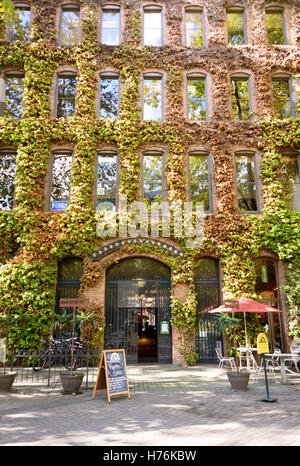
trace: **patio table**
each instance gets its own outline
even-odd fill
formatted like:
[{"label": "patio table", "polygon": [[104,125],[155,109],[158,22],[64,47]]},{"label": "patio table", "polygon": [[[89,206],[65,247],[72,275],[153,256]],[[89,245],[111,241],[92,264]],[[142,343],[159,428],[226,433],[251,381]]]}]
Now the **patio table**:
[{"label": "patio table", "polygon": [[[271,357],[278,357],[280,361],[281,373],[281,377],[282,383],[287,383],[287,377],[286,370],[288,370],[291,372],[292,372],[290,369],[286,368],[285,363],[285,359],[289,359],[288,358],[292,359],[295,357],[299,357],[299,354],[297,353],[265,353],[265,356],[270,358]],[[297,370],[299,372],[298,367]]]}]

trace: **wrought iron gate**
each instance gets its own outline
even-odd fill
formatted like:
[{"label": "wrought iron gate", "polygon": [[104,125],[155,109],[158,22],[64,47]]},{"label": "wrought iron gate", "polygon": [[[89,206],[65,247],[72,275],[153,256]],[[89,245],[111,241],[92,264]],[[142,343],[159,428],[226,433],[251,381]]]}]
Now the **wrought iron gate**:
[{"label": "wrought iron gate", "polygon": [[105,349],[114,348],[124,348],[126,352],[126,358],[128,363],[136,363],[139,359],[139,324],[138,317],[142,315],[144,310],[150,309],[156,320],[155,324],[154,335],[157,346],[157,362],[164,363],[170,363],[172,359],[172,345],[171,324],[169,327],[169,335],[160,335],[160,321],[166,321],[170,322],[171,315],[170,304],[170,293],[171,283],[167,280],[123,280],[107,280],[106,284],[105,299],[105,315],[106,323],[105,327],[104,344]]},{"label": "wrought iron gate", "polygon": [[196,346],[200,364],[201,363],[205,363],[216,362],[217,360],[215,348],[218,347],[223,349],[222,335],[217,324],[215,314],[209,314],[209,310],[218,307],[220,304],[220,285],[219,280],[200,280],[195,282],[195,287],[197,298],[197,317],[196,340]]},{"label": "wrought iron gate", "polygon": [[[72,313],[74,309],[70,308],[60,308],[59,303],[61,298],[77,298],[80,288],[81,282],[77,280],[58,280],[57,284],[56,293],[55,313],[59,314],[65,311],[65,309],[67,313]],[[71,330],[62,332],[57,330],[52,333],[54,337],[62,336],[67,337],[71,336]]]}]

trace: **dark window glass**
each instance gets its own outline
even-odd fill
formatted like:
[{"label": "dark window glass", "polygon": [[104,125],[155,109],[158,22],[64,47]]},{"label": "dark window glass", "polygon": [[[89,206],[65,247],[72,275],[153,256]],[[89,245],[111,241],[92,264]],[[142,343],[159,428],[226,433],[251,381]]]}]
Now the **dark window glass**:
[{"label": "dark window glass", "polygon": [[242,45],[246,43],[245,31],[244,16],[244,12],[241,10],[229,10],[227,13],[227,23],[228,39],[228,43],[232,45]]},{"label": "dark window glass", "polygon": [[117,182],[117,155],[105,154],[98,154],[97,163],[97,207],[103,202],[110,202],[115,208],[116,204]]},{"label": "dark window glass", "polygon": [[188,119],[192,121],[197,121],[206,120],[206,101],[205,82],[205,78],[188,77],[187,83],[188,103]]},{"label": "dark window glass", "polygon": [[143,185],[144,201],[148,206],[154,203],[160,205],[163,199],[163,157],[161,154],[149,155],[144,155],[143,160]]},{"label": "dark window glass", "polygon": [[5,97],[3,109],[3,116],[10,118],[17,119],[21,117],[22,113],[22,105],[24,85],[24,76],[20,75],[10,74],[6,74],[4,82],[5,82]]},{"label": "dark window glass", "polygon": [[275,117],[279,119],[283,119],[288,118],[293,116],[293,105],[290,94],[290,78],[273,78],[273,93],[275,112]]},{"label": "dark window glass", "polygon": [[9,32],[9,40],[12,41],[20,40],[24,41],[28,41],[30,28],[30,7],[24,6],[16,6],[15,11],[15,15],[13,23],[10,27]]},{"label": "dark window glass", "polygon": [[83,263],[82,259],[76,258],[66,258],[59,263],[58,272],[58,278],[59,280],[70,281],[81,281],[81,280],[83,273]]},{"label": "dark window glass", "polygon": [[146,9],[144,9],[144,45],[155,46],[162,46],[162,13],[160,8],[154,7],[149,7]]},{"label": "dark window glass", "polygon": [[186,46],[200,46],[204,45],[204,41],[203,18],[203,14],[201,10],[197,9],[187,9],[185,13],[186,38]]},{"label": "dark window glass", "polygon": [[105,7],[102,11],[102,20],[101,39],[101,43],[109,45],[118,45],[120,42],[120,12],[119,8],[113,7]]},{"label": "dark window glass", "polygon": [[50,206],[51,210],[58,211],[62,211],[66,209],[70,198],[71,177],[72,155],[71,153],[59,153],[53,155],[52,176],[52,186],[50,200],[51,204]]},{"label": "dark window glass", "polygon": [[190,198],[194,208],[197,202],[202,203],[205,211],[210,211],[210,187],[209,164],[209,159],[207,155],[197,155],[190,155],[189,158],[190,187]]},{"label": "dark window glass", "polygon": [[105,77],[100,77],[100,117],[102,118],[113,117],[117,118],[118,114],[119,98],[119,81],[118,77],[109,76]]},{"label": "dark window glass", "polygon": [[258,211],[257,200],[257,189],[256,182],[255,163],[255,159],[254,155],[246,155],[236,155],[235,159],[236,163],[236,178],[237,188],[238,204],[239,210],[244,211]]},{"label": "dark window glass", "polygon": [[14,184],[16,168],[16,155],[14,152],[4,151],[0,153],[0,210],[12,210],[13,206],[14,198]]},{"label": "dark window glass", "polygon": [[194,272],[195,280],[206,280],[208,281],[219,280],[219,270],[218,263],[216,260],[207,258],[202,258],[197,261]]},{"label": "dark window glass", "polygon": [[118,263],[113,265],[108,269],[106,278],[108,280],[127,279],[134,280],[141,279],[145,280],[150,279],[150,280],[163,279],[170,280],[170,270],[167,266],[162,263],[149,258],[132,258],[123,260]]},{"label": "dark window glass", "polygon": [[69,7],[70,8],[65,7],[62,11],[61,24],[61,44],[69,46],[79,43],[80,19],[80,12],[79,8]]},{"label": "dark window glass", "polygon": [[279,10],[273,10],[271,9],[266,11],[266,22],[267,28],[268,40],[270,45],[277,44],[282,45],[286,43],[284,25],[284,20],[283,11]]},{"label": "dark window glass", "polygon": [[232,108],[233,116],[233,120],[250,120],[251,118],[250,100],[249,91],[249,80],[246,78],[232,78],[231,81]]},{"label": "dark window glass", "polygon": [[162,81],[161,77],[144,77],[144,89],[143,116],[144,120],[151,120],[158,121],[162,120]]},{"label": "dark window glass", "polygon": [[295,156],[284,156],[283,160],[282,171],[282,182],[289,209],[296,211],[300,211],[300,184],[299,161],[299,157]]},{"label": "dark window glass", "polygon": [[76,90],[76,76],[59,76],[58,79],[57,105],[57,118],[65,117],[69,117],[73,116],[75,112]]}]

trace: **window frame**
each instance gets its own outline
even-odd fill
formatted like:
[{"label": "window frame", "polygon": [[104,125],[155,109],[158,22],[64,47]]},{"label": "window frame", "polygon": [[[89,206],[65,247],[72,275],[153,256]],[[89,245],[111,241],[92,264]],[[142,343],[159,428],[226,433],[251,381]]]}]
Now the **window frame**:
[{"label": "window frame", "polygon": [[[257,152],[248,150],[239,150],[234,152],[234,170],[236,190],[237,200],[237,209],[240,214],[246,214],[255,215],[261,213],[261,202],[260,193],[258,163],[257,156]],[[240,210],[239,206],[238,185],[237,180],[236,161],[236,157],[241,156],[253,156],[253,166],[255,182],[257,210],[256,211],[250,210]]]},{"label": "window frame", "polygon": [[[58,39],[59,45],[65,47],[72,47],[78,45],[81,41],[81,6],[73,3],[66,3],[68,4],[61,5],[60,8],[60,15],[59,24]],[[71,11],[76,9],[79,13],[79,17],[78,36],[78,40],[76,43],[72,44],[67,44],[63,43],[62,38],[62,23],[63,15],[64,11]]]},{"label": "window frame", "polygon": [[[252,87],[251,76],[250,74],[241,72],[242,73],[234,73],[230,74],[230,84],[231,104],[232,120],[235,121],[248,122],[252,122],[253,120],[253,106]],[[249,119],[236,119],[236,121],[233,117],[233,104],[231,86],[232,81],[247,81],[248,94],[249,102]]]},{"label": "window frame", "polygon": [[[209,116],[208,95],[208,90],[207,75],[203,73],[191,72],[193,73],[188,73],[186,76],[186,118],[188,122],[193,123],[197,123],[206,122],[209,120]],[[201,120],[190,120],[189,117],[189,112],[188,91],[188,81],[193,79],[196,80],[203,80],[204,82],[205,104],[205,119]]]},{"label": "window frame", "polygon": [[[292,151],[286,150],[282,152],[282,164],[284,164],[284,160],[286,157],[293,158],[294,158],[298,169],[299,178],[300,176],[300,150],[298,151]],[[288,209],[292,212],[300,212],[300,207],[299,210],[295,209]],[[300,183],[298,183],[299,185],[299,191],[300,189]],[[300,198],[299,200],[299,206],[300,204]],[[282,167],[281,170],[282,172]]]},{"label": "window frame", "polygon": [[[100,16],[100,45],[116,46],[120,45],[122,41],[121,40],[121,7],[120,5],[112,4],[105,4],[101,7]],[[103,42],[103,38],[102,34],[104,29],[103,26],[103,12],[108,11],[110,10],[115,10],[119,12],[119,24],[118,22],[119,32],[118,43],[116,44],[107,44]]]},{"label": "window frame", "polygon": [[[204,11],[203,7],[190,5],[185,7],[184,12],[184,45],[187,47],[204,47],[207,45],[206,34]],[[186,14],[189,12],[194,12],[201,13],[202,29],[202,34],[203,44],[201,45],[188,45],[187,42],[187,37],[186,18]]]},{"label": "window frame", "polygon": [[274,93],[273,82],[276,81],[287,81],[288,83],[289,95],[289,100],[291,108],[291,115],[287,117],[283,118],[285,119],[290,118],[295,118],[296,116],[296,105],[297,105],[294,101],[292,97],[294,91],[293,88],[293,76],[289,74],[283,73],[274,73],[271,75],[272,83],[273,107],[274,111],[274,113],[276,119],[275,110],[275,102]]},{"label": "window frame", "polygon": [[[30,10],[29,11],[29,22],[28,35],[27,39],[23,40],[23,42],[28,43],[30,39],[31,28],[32,24],[32,11],[31,4],[24,2],[18,2],[14,4],[15,8],[16,9],[21,8]],[[8,41],[10,42],[14,42],[11,37],[12,33],[11,26],[7,26],[7,32],[6,36]],[[16,39],[19,40],[21,39]]]},{"label": "window frame", "polygon": [[[235,7],[234,6],[226,8],[226,23],[227,41],[227,45],[230,46],[235,46],[239,47],[247,45],[249,45],[248,42],[247,26],[246,9],[242,7],[238,6]],[[228,20],[227,15],[231,13],[243,13],[243,23],[244,39],[244,43],[242,44],[234,44],[229,42],[228,27]]]},{"label": "window frame", "polygon": [[[289,45],[289,43],[287,31],[287,27],[285,9],[284,7],[277,6],[273,5],[273,6],[266,7],[265,12],[265,19],[266,29],[268,42],[268,46]],[[269,36],[267,27],[267,23],[266,18],[267,20],[267,14],[271,14],[274,13],[281,13],[282,15],[283,22],[283,26],[284,44],[270,44],[269,40]]]},{"label": "window frame", "polygon": [[19,120],[22,118],[23,102],[24,90],[25,76],[25,72],[17,70],[11,70],[3,73],[3,74],[0,78],[0,117],[5,117],[4,114],[6,95],[7,82],[6,78],[9,76],[14,77],[22,77],[24,81],[23,82],[23,90],[21,108],[21,114],[19,118],[8,118],[14,120]]},{"label": "window frame", "polygon": [[[155,72],[147,72],[143,74],[142,79],[142,120],[148,122],[154,121],[157,122],[163,122],[165,119],[165,111],[164,84],[164,77],[163,73]],[[144,109],[145,95],[144,90],[145,78],[146,80],[150,80],[153,78],[159,78],[161,82],[161,118],[158,120],[149,120],[144,118]]]},{"label": "window frame", "polygon": [[16,184],[15,184],[17,169],[17,149],[15,148],[10,148],[12,149],[6,148],[8,149],[2,149],[1,147],[0,152],[0,158],[2,158],[2,155],[9,154],[13,155],[15,159],[15,170],[13,186],[14,186],[13,195],[12,209],[5,210],[0,208],[0,212],[12,212],[15,207],[16,203],[15,205]]},{"label": "window frame", "polygon": [[97,214],[97,199],[98,177],[98,156],[103,156],[101,157],[108,156],[106,157],[112,156],[116,157],[116,178],[115,201],[115,209],[116,213],[118,211],[119,201],[119,192],[120,172],[119,155],[117,150],[110,149],[106,150],[102,149],[96,151],[95,172],[94,193],[93,200],[94,208]]},{"label": "window frame", "polygon": [[[52,207],[52,202],[51,200],[53,184],[53,169],[55,157],[57,155],[65,155],[71,157],[71,172],[72,170],[74,151],[71,149],[54,149],[56,150],[52,150],[50,155],[49,162],[49,167],[48,184],[46,204],[46,210],[50,212],[54,212],[58,213],[66,211],[68,207],[64,210],[53,210]],[[70,171],[70,188],[68,204],[71,200],[72,177],[72,174]]]},{"label": "window frame", "polygon": [[[78,75],[76,72],[70,71],[62,71],[56,73],[56,80],[55,99],[54,114],[54,118],[70,118],[76,115],[76,110],[77,90],[77,81]],[[58,104],[58,100],[59,80],[61,78],[69,78],[71,77],[75,77],[76,83],[76,90],[74,98],[75,102],[74,114],[72,116],[64,117],[59,117],[57,116]]]},{"label": "window frame", "polygon": [[[121,85],[120,80],[120,74],[114,71],[104,71],[99,73],[98,78],[98,90],[99,88],[97,103],[97,118],[103,120],[101,119],[110,118],[116,118],[116,120],[119,116],[121,98],[121,94],[120,85]],[[101,109],[101,78],[114,79],[118,81],[118,97],[117,112],[117,116],[113,117],[101,117],[100,113]]]},{"label": "window frame", "polygon": [[166,202],[167,200],[167,195],[166,190],[167,186],[166,179],[166,154],[164,150],[154,149],[148,149],[144,151],[143,151],[141,155],[141,198],[143,203],[145,203],[144,177],[144,158],[148,156],[159,156],[161,157],[162,173],[162,202]]},{"label": "window frame", "polygon": [[[146,47],[161,47],[166,44],[164,44],[164,34],[163,13],[163,7],[159,5],[155,5],[151,4],[153,5],[147,5],[143,6],[142,15],[142,21],[143,19],[142,26],[142,45]],[[151,12],[152,9],[153,13],[155,11],[160,11],[161,27],[160,26],[161,38],[161,43],[158,45],[149,44],[145,44],[145,12]]]},{"label": "window frame", "polygon": [[204,214],[208,214],[213,213],[214,210],[213,205],[213,172],[212,165],[213,161],[211,153],[207,151],[201,150],[194,150],[188,152],[188,169],[187,174],[188,172],[188,198],[190,202],[192,202],[191,193],[191,180],[190,161],[190,157],[207,157],[208,171],[208,186],[209,202],[209,206],[208,210],[204,210]]}]

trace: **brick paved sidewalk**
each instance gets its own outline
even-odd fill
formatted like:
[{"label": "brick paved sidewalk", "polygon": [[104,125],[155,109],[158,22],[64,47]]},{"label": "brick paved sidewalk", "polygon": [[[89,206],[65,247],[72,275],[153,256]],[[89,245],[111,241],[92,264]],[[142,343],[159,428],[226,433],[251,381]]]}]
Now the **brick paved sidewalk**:
[{"label": "brick paved sidewalk", "polygon": [[62,395],[60,391],[54,390],[50,391],[44,388],[34,391],[28,387],[15,387],[12,393],[0,395],[0,445],[62,445],[111,446],[115,445],[130,446],[148,445],[165,446],[221,445],[250,446],[258,445],[285,446],[300,445],[300,413],[299,404],[300,394],[297,374],[294,378],[296,385],[286,385],[270,383],[270,394],[278,400],[274,403],[265,403],[260,400],[266,395],[263,380],[256,384],[250,383],[248,392],[234,392],[230,389],[224,372],[209,366],[183,369],[170,366],[149,365],[149,366],[129,366],[129,379],[132,390],[131,401],[126,397],[113,398],[111,404],[107,403],[106,393],[97,393],[93,401],[92,390],[84,390],[82,394],[76,396]]}]

